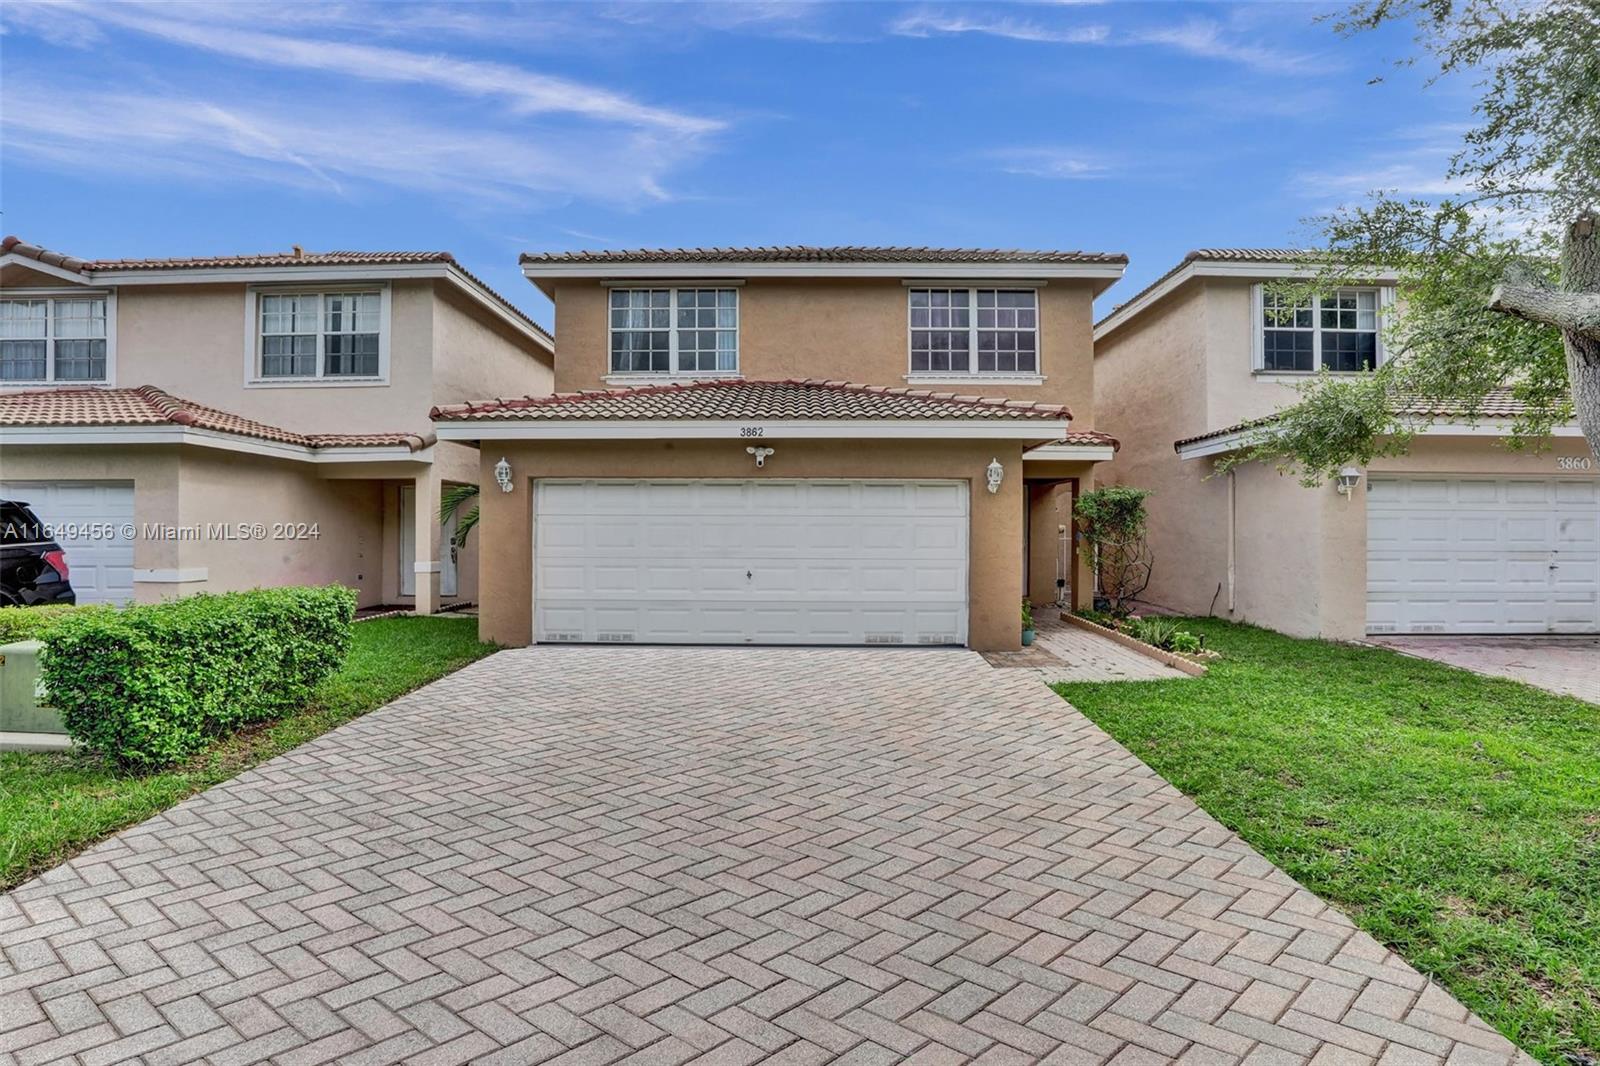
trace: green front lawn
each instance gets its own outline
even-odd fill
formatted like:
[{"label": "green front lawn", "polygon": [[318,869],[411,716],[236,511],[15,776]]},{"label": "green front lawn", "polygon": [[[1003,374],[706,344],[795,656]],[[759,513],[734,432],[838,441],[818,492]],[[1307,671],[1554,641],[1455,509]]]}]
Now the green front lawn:
[{"label": "green front lawn", "polygon": [[1060,684],[1056,690],[1251,845],[1451,991],[1484,1019],[1547,1063],[1566,1063],[1562,1053],[1600,1055],[1600,706],[1380,650],[1289,638],[1252,627],[1194,618],[1184,624],[1224,655],[1204,678],[1140,683]]},{"label": "green front lawn", "polygon": [[300,712],[219,740],[207,751],[171,770],[139,777],[115,770],[96,757],[75,753],[0,753],[0,889],[8,888],[64,860],[90,844],[173,805],[192,794],[235,775],[496,650],[496,646],[477,641],[475,618],[441,616],[384,618],[355,625],[351,653],[342,668],[322,686],[315,701]]}]

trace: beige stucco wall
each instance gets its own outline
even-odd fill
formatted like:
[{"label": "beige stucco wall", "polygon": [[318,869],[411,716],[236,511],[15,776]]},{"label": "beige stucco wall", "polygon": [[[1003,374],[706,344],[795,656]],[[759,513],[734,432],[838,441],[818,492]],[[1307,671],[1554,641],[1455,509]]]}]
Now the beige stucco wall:
[{"label": "beige stucco wall", "polygon": [[[740,374],[749,379],[823,378],[905,388],[909,366],[908,288],[896,279],[797,279],[751,279],[740,288]],[[1041,385],[1001,385],[975,375],[971,387],[927,386],[938,391],[959,391],[1069,405],[1077,428],[1095,427],[1092,379],[1092,284],[1086,281],[1054,280],[1039,290]],[[556,391],[609,387],[604,380],[609,371],[608,289],[595,280],[573,280],[553,285],[558,354]]]},{"label": "beige stucco wall", "polygon": [[[1025,498],[1021,470],[1021,443],[1004,441],[880,441],[866,448],[858,441],[780,440],[780,457],[765,469],[772,477],[911,478],[962,479],[971,484],[969,602],[969,644],[978,650],[1010,650],[1020,647],[1019,605],[1023,594],[1022,528]],[[477,530],[482,570],[488,577],[480,591],[480,637],[513,646],[529,644],[532,636],[532,561],[533,479],[539,477],[664,478],[749,478],[756,473],[740,441],[555,442],[509,442],[483,453],[482,484],[493,484],[492,465],[503,453],[511,463],[517,488],[511,493],[489,492],[482,499],[483,517]],[[993,495],[984,486],[984,471],[993,457],[1013,473]]]},{"label": "beige stucco wall", "polygon": [[497,397],[548,394],[554,386],[553,354],[541,350],[526,335],[485,312],[447,283],[435,282],[437,298],[433,306],[433,374],[431,404],[446,404]]},{"label": "beige stucco wall", "polygon": [[1172,295],[1155,308],[1096,345],[1095,378],[1101,430],[1115,436],[1121,444],[1114,460],[1097,468],[1099,482],[1150,489],[1148,539],[1152,557],[1151,582],[1143,598],[1148,602],[1181,611],[1204,614],[1209,608],[1226,565],[1226,545],[1218,532],[1226,523],[1226,491],[1222,485],[1205,481],[1209,469],[1201,464],[1179,462],[1172,442],[1208,429],[1205,402],[1210,346],[1208,325],[1210,310],[1204,289],[1192,285]]},{"label": "beige stucco wall", "polygon": [[[1415,439],[1408,454],[1375,461],[1356,492],[1346,498],[1329,485],[1311,488],[1258,463],[1237,469],[1236,609],[1226,610],[1226,565],[1190,564],[1200,584],[1225,585],[1214,614],[1273,628],[1294,635],[1346,640],[1364,637],[1366,621],[1366,481],[1372,477],[1419,475],[1597,479],[1600,471],[1565,471],[1558,468],[1558,458],[1590,454],[1582,438],[1560,438],[1546,451],[1513,451],[1492,436],[1441,436]],[[1208,613],[1199,597],[1173,602],[1151,600],[1190,613]],[[1222,502],[1225,519],[1226,477],[1216,477],[1205,484]],[[1209,471],[1212,460],[1190,460],[1183,465]],[[1217,532],[1226,552],[1225,523]]]},{"label": "beige stucco wall", "polygon": [[[383,481],[354,478],[324,479],[312,465],[189,446],[70,447],[8,446],[0,453],[0,470],[8,480],[83,480],[132,482],[135,510],[134,567],[138,570],[207,570],[204,581],[135,581],[135,599],[144,603],[171,596],[294,584],[343,584],[356,589],[362,606],[384,602],[384,573],[397,570],[398,561],[385,553]],[[266,539],[228,539],[203,533],[161,536],[155,527],[206,527],[217,524],[265,523],[269,530]],[[270,536],[273,523],[315,523],[318,536],[300,539]]]},{"label": "beige stucco wall", "polygon": [[117,386],[155,385],[181,397],[298,432],[429,432],[428,411],[432,404],[433,346],[433,281],[397,280],[392,283],[389,377],[386,385],[246,386],[246,306],[244,285],[124,286],[117,293]]},{"label": "beige stucco wall", "polygon": [[[1366,517],[1364,488],[1347,499],[1328,485],[1305,489],[1297,479],[1256,463],[1236,471],[1234,606],[1228,607],[1228,478],[1213,475],[1213,460],[1179,460],[1172,442],[1269,414],[1296,400],[1293,379],[1251,373],[1252,320],[1250,279],[1208,278],[1189,283],[1097,343],[1095,374],[1101,428],[1123,441],[1115,460],[1098,468],[1101,481],[1151,489],[1149,539],[1155,566],[1145,601],[1163,608],[1251,622],[1300,636],[1358,640],[1365,633]],[[1419,437],[1405,456],[1376,460],[1372,472],[1538,476],[1597,476],[1557,470],[1556,456],[1588,454],[1581,438],[1564,438],[1544,454],[1512,452],[1491,436]]]}]

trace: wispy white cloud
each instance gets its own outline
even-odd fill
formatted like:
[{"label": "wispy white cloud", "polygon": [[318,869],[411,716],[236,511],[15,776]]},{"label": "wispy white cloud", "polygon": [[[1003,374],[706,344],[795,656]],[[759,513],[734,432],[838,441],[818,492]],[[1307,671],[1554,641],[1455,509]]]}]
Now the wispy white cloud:
[{"label": "wispy white cloud", "polygon": [[989,151],[984,155],[1006,173],[1056,180],[1092,180],[1110,177],[1115,170],[1103,156],[1097,153],[1076,148],[1056,146],[1019,146]]},{"label": "wispy white cloud", "polygon": [[[467,59],[403,49],[251,30],[210,17],[213,8],[172,5],[154,9],[141,5],[60,3],[34,4],[17,2],[10,10],[25,26],[47,34],[60,16],[79,21],[86,19],[214,54],[264,65],[304,70],[367,81],[424,85],[471,97],[500,99],[518,114],[560,113],[689,135],[702,135],[722,129],[722,121],[647,104],[615,91],[490,60]],[[187,11],[191,17],[167,17],[166,13]]]},{"label": "wispy white cloud", "polygon": [[1371,151],[1363,159],[1347,152],[1351,165],[1337,169],[1301,169],[1292,179],[1290,189],[1307,198],[1349,200],[1378,191],[1425,198],[1456,196],[1471,189],[1464,181],[1447,177],[1451,157],[1460,148],[1466,127],[1454,124],[1439,124],[1395,131],[1383,145]]},{"label": "wispy white cloud", "polygon": [[925,8],[903,14],[888,24],[890,34],[912,37],[976,34],[1037,43],[1118,47],[1158,47],[1274,73],[1317,72],[1308,66],[1308,57],[1254,41],[1241,39],[1218,23],[1207,19],[1196,19],[1180,24],[1120,28],[1105,24],[1059,24],[1049,21],[992,15],[982,8],[975,13],[963,9]]},{"label": "wispy white cloud", "polygon": [[889,32],[898,36],[927,37],[942,35],[977,34],[1030,42],[1065,44],[1103,44],[1110,38],[1110,29],[1103,25],[1051,27],[1032,20],[1003,16],[971,15],[958,12],[913,11],[889,23]]},{"label": "wispy white cloud", "polygon": [[663,184],[666,174],[683,162],[684,140],[654,131],[545,130],[532,137],[520,130],[493,130],[411,116],[350,101],[341,106],[339,123],[329,124],[324,103],[316,98],[270,102],[227,101],[151,92],[106,93],[100,86],[19,79],[8,88],[3,142],[7,153],[83,172],[110,172],[133,178],[173,178],[198,183],[248,180],[352,196],[375,185],[511,205],[582,199],[627,205],[670,198]]},{"label": "wispy white cloud", "polygon": [[[1238,40],[1230,35],[1217,23],[1203,19],[1195,19],[1180,25],[1153,27],[1131,31],[1129,43],[1168,47],[1193,56],[1234,63],[1265,71],[1290,73],[1295,72],[1311,73],[1308,67],[1309,57],[1272,46]],[[1325,65],[1316,72],[1326,70]]]}]

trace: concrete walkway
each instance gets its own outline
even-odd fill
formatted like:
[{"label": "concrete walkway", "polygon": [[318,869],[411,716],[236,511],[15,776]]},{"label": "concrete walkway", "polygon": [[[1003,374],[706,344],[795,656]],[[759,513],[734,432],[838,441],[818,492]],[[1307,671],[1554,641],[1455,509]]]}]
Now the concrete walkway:
[{"label": "concrete walkway", "polygon": [[1508,678],[1600,705],[1600,636],[1405,636],[1368,637],[1375,645],[1489,675]]},{"label": "concrete walkway", "polygon": [[938,650],[543,648],[500,653],[178,806],[0,898],[0,1061],[31,1063],[477,1063],[1017,1062],[1498,1064],[1526,1060],[1454,1000],[1256,854],[1023,670],[995,670],[973,653]]}]

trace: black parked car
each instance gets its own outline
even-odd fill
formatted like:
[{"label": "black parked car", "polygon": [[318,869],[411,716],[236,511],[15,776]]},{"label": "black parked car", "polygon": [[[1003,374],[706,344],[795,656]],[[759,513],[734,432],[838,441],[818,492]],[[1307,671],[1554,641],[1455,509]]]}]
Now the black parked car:
[{"label": "black parked car", "polygon": [[0,500],[0,606],[29,606],[45,604],[74,604],[76,598],[69,581],[69,568],[62,547],[49,536],[44,525],[24,501]]}]

